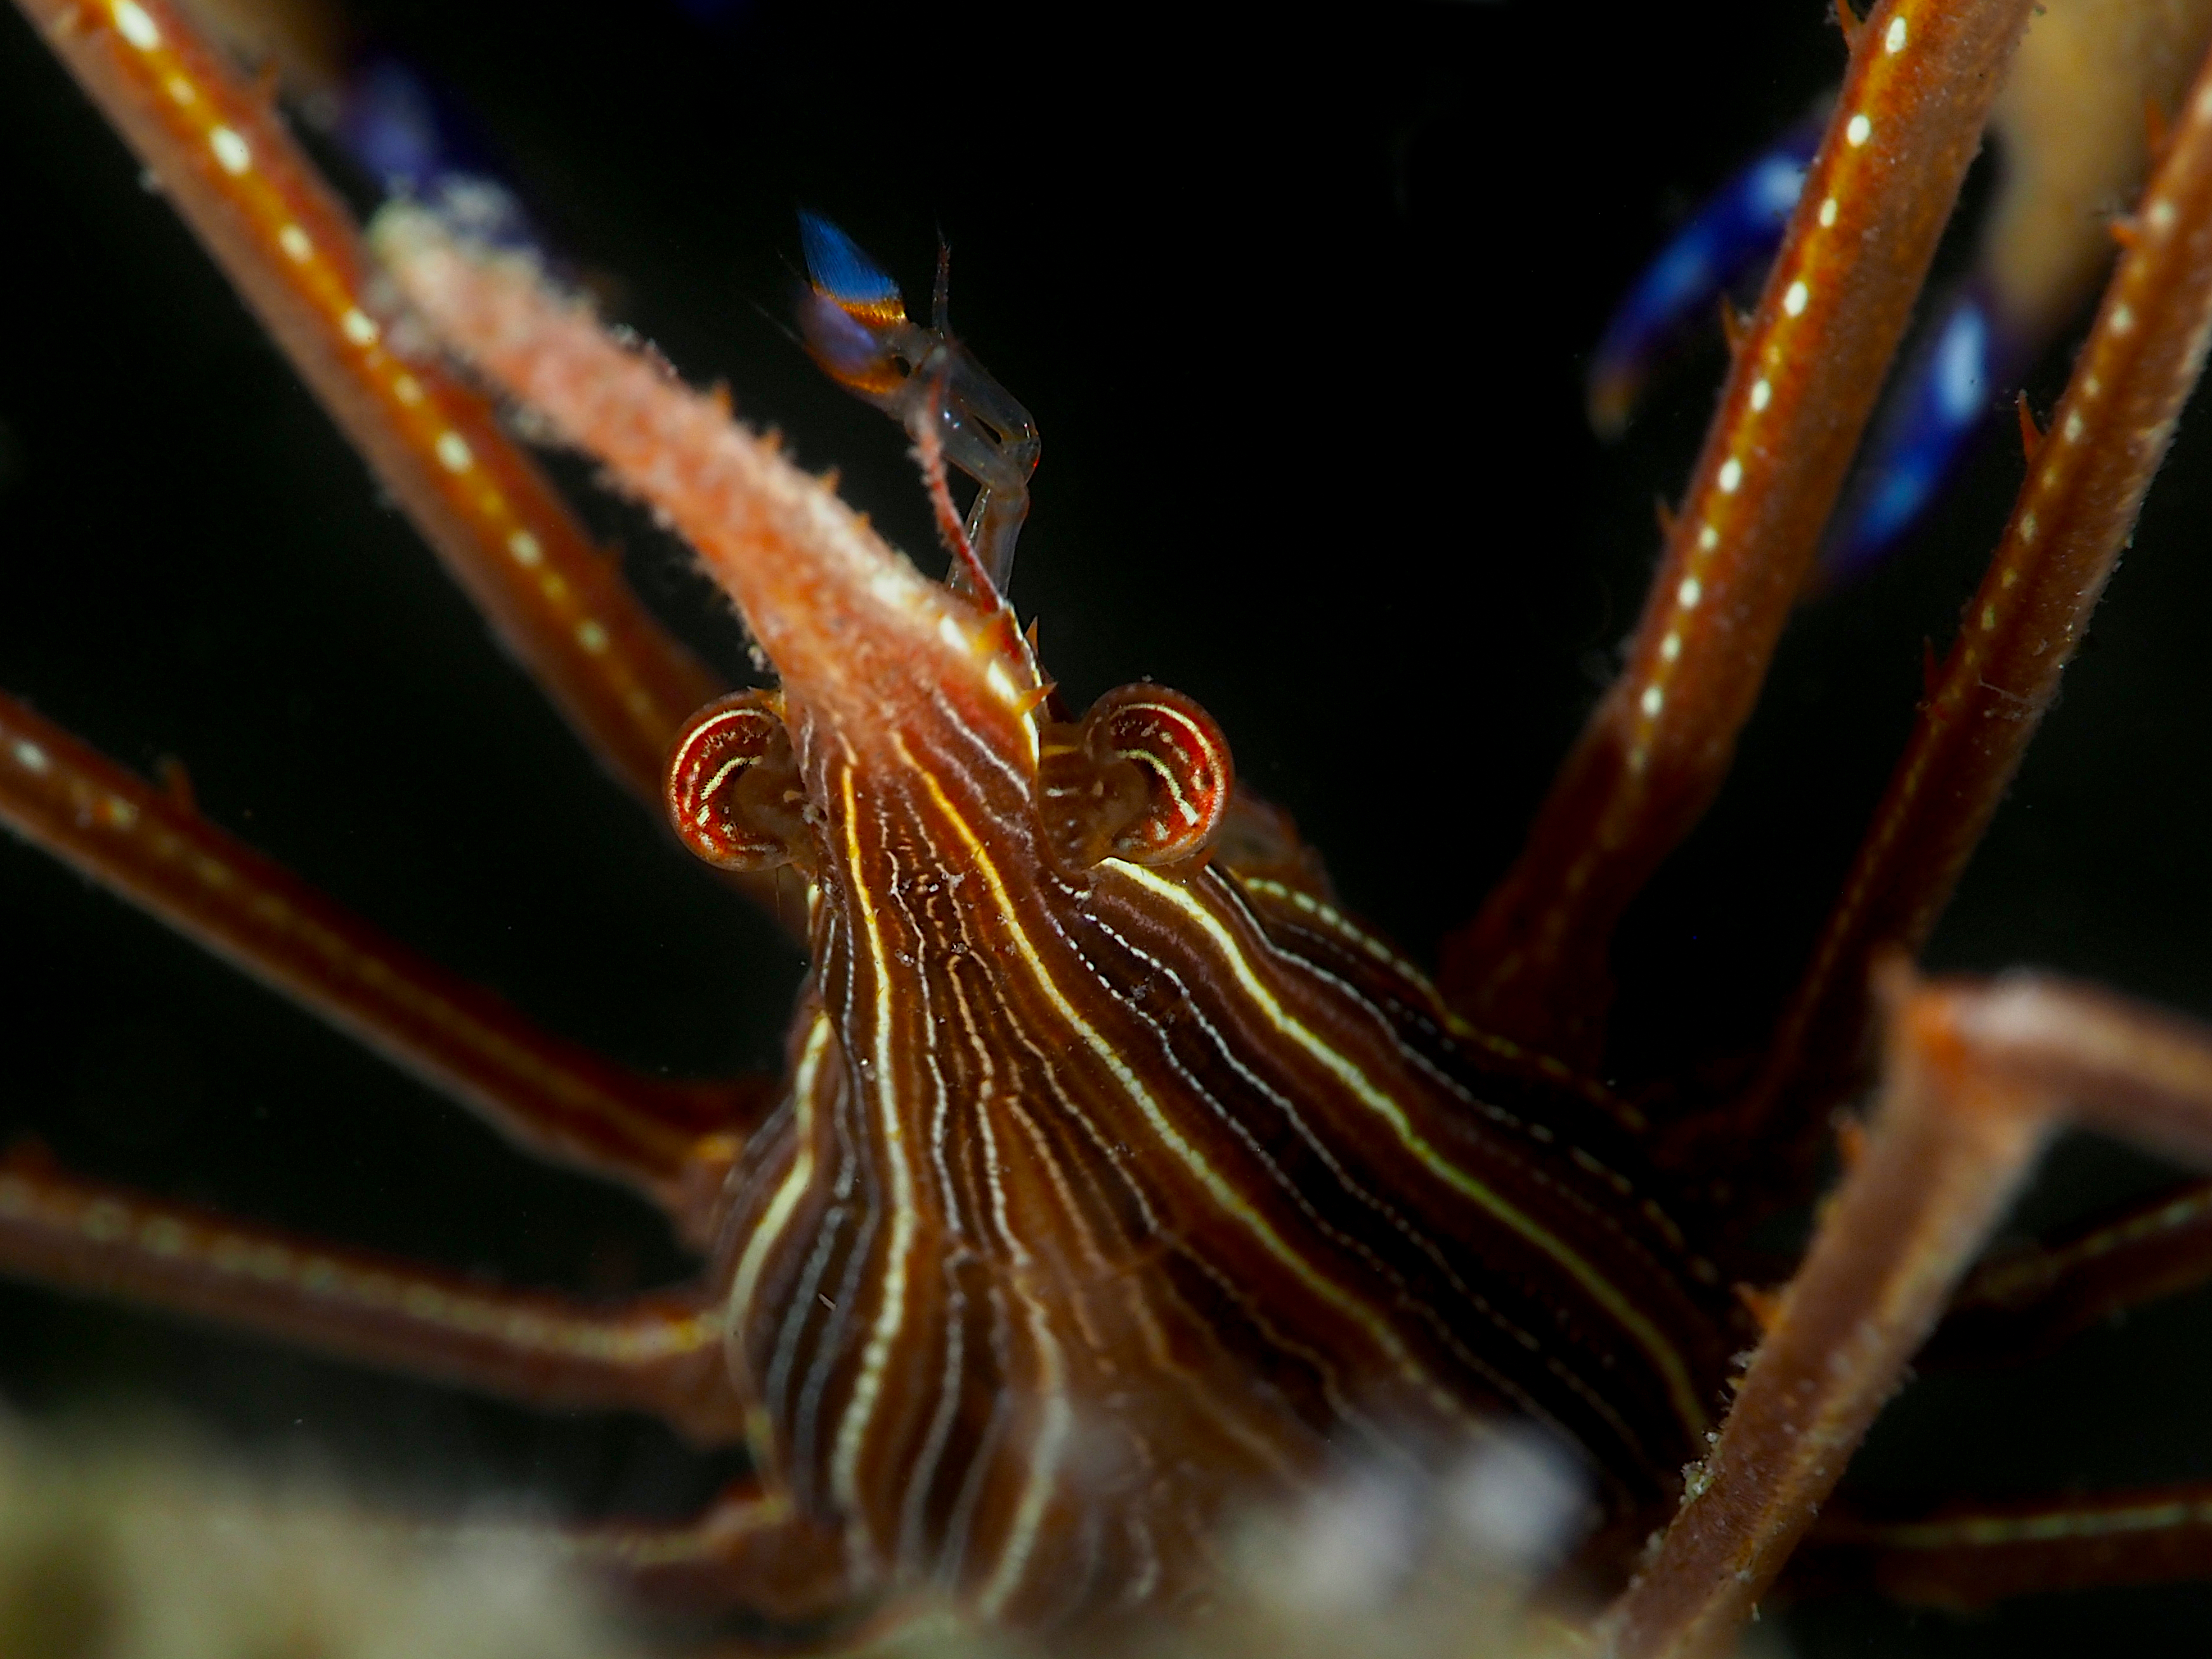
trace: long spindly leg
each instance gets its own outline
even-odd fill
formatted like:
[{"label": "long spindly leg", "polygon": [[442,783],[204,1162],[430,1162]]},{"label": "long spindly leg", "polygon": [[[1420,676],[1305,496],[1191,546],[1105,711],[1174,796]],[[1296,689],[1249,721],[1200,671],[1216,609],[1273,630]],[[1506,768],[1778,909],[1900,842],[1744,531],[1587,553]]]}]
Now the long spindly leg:
[{"label": "long spindly leg", "polygon": [[699,1516],[675,1524],[616,1523],[566,1531],[554,1547],[626,1593],[633,1603],[693,1637],[720,1632],[716,1651],[747,1651],[757,1646],[787,1652],[799,1644],[813,1651],[862,1643],[910,1613],[860,1576],[854,1557],[840,1532],[799,1513],[786,1495],[748,1479],[732,1484]]},{"label": "long spindly leg", "polygon": [[471,1108],[531,1152],[625,1182],[653,1200],[695,1243],[704,1241],[710,1203],[773,1088],[766,1079],[689,1085],[638,1076],[534,1027],[509,1007],[390,940],[200,817],[188,804],[122,769],[14,701],[0,696],[0,823],[363,1041]]},{"label": "long spindly leg", "polygon": [[1891,976],[1885,1078],[1867,1149],[1840,1186],[1748,1371],[1717,1443],[1651,1562],[1611,1615],[1615,1649],[1624,1656],[1698,1655],[1724,1649],[1804,1534],[1870,1422],[1940,1316],[1970,1262],[2053,1133],[2070,1121],[2203,1164],[2212,1163],[2212,1033],[2097,993],[2022,974],[1990,982],[1939,981],[1912,987],[1901,966]]},{"label": "long spindly leg", "polygon": [[[2001,1501],[1951,1498],[1935,1505],[1826,1509],[1791,1561],[1784,1583],[1795,1595],[1869,1586],[1893,1600],[1966,1611],[2019,1594],[2212,1578],[2212,1483],[2199,1481],[2094,1494]],[[1968,1275],[1915,1366],[1998,1364],[2049,1350],[2122,1310],[2201,1285],[2212,1278],[2212,1182],[2194,1180],[2047,1243],[2007,1252],[1980,1262]]]},{"label": "long spindly leg", "polygon": [[1824,1515],[1789,1570],[1789,1586],[1810,1592],[1867,1585],[1895,1601],[1966,1612],[2022,1595],[2106,1587],[2166,1583],[2212,1577],[2212,1483],[2197,1482],[2039,1501],[1977,1504],[1954,1501],[1913,1516]]},{"label": "long spindly leg", "polygon": [[[21,1150],[0,1158],[0,1274],[142,1303],[422,1378],[434,1378],[542,1407],[649,1413],[702,1446],[735,1443],[744,1436],[744,1410],[727,1382],[720,1311],[710,1297],[690,1291],[659,1292],[602,1304],[486,1285],[477,1279],[177,1205],[62,1174]],[[611,1522],[570,1529],[521,1528],[532,1547],[565,1555],[659,1623],[779,1651],[854,1641],[902,1614],[855,1579],[854,1559],[836,1531],[797,1512],[787,1497],[750,1475],[732,1483],[699,1516],[675,1524]],[[409,1523],[405,1530],[438,1539],[452,1528]]]},{"label": "long spindly leg", "polygon": [[498,632],[607,769],[657,809],[663,757],[679,723],[720,690],[712,675],[644,609],[530,458],[502,432],[489,403],[434,361],[395,349],[390,315],[372,294],[374,270],[349,214],[289,134],[269,98],[167,0],[17,0],[21,9],[131,148],[330,413]]},{"label": "long spindly leg", "polygon": [[1717,793],[1912,306],[2003,70],[2032,9],[2025,0],[1884,0],[1856,32],[1850,72],[1763,296],[1746,331],[1620,678],[1594,713],[1536,817],[1523,852],[1474,922],[1446,943],[1442,983],[1449,1000],[1474,1023],[1574,1060],[1589,1060],[1601,1044],[1610,937],[1623,909]]},{"label": "long spindly leg", "polygon": [[1988,1364],[2044,1352],[2130,1308],[2184,1291],[2212,1280],[2212,1182],[2192,1181],[2045,1243],[2010,1251],[1982,1263],[1968,1276],[1931,1340],[1925,1358],[1931,1363]]},{"label": "long spindly leg", "polygon": [[1753,1146],[1802,1170],[1816,1146],[1830,1106],[1859,1073],[1866,1017],[1869,964],[1881,951],[1920,949],[2007,789],[2129,538],[2143,496],[2201,369],[2212,317],[2212,59],[2198,74],[2143,195],[2128,242],[2048,431],[2036,442],[2010,521],[1886,792],[1806,972],[1779,1024],[1761,1076],[1721,1124],[1729,1145]]},{"label": "long spindly leg", "polygon": [[468,1278],[240,1221],[68,1176],[21,1150],[0,1159],[0,1274],[110,1296],[211,1320],[418,1376],[437,1378],[539,1406],[629,1409],[656,1414],[705,1444],[738,1440],[744,1426],[725,1374],[720,1320],[711,1301],[688,1292],[652,1294],[596,1306],[551,1295],[491,1288]]}]

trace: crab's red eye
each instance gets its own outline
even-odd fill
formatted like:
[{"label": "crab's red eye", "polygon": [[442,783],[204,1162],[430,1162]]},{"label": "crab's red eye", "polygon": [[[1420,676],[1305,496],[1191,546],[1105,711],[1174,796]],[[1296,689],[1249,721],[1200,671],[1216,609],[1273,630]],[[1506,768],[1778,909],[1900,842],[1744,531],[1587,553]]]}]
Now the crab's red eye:
[{"label": "crab's red eye", "polygon": [[803,788],[776,694],[756,690],[735,693],[702,708],[684,726],[672,749],[665,775],[665,800],[675,832],[692,853],[718,868],[760,872],[789,863],[803,845],[806,831]]},{"label": "crab's red eye", "polygon": [[1158,685],[1134,684],[1101,696],[1079,724],[1049,728],[1042,746],[1041,775],[1048,831],[1072,863],[1085,866],[1109,855],[1150,866],[1188,858],[1209,845],[1228,806],[1234,771],[1227,743],[1212,717],[1189,696]]},{"label": "crab's red eye", "polygon": [[1108,692],[1094,703],[1085,718],[1086,746],[1101,768],[1125,763],[1137,766],[1145,786],[1144,805],[1111,838],[1115,855],[1146,866],[1173,862],[1200,851],[1211,842],[1228,805],[1233,775],[1231,758],[1225,738],[1211,716],[1188,696],[1158,686],[1138,684]]}]

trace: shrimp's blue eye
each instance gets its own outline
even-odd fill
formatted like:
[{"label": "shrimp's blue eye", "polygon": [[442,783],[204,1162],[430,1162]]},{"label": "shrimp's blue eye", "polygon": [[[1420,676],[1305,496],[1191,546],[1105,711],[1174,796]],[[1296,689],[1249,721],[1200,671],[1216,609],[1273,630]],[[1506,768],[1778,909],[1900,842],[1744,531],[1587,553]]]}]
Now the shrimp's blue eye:
[{"label": "shrimp's blue eye", "polygon": [[820,216],[802,210],[799,215],[802,246],[811,280],[819,292],[844,305],[873,309],[886,308],[903,313],[902,300],[897,285],[866,252],[835,224]]}]

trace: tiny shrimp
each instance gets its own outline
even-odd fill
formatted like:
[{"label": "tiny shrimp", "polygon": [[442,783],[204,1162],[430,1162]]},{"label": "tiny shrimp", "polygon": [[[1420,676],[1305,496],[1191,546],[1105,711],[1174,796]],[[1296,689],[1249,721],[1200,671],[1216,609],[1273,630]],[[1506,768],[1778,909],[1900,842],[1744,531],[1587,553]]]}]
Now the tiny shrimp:
[{"label": "tiny shrimp", "polygon": [[817,215],[802,211],[799,217],[809,280],[796,312],[804,344],[818,365],[841,386],[896,420],[920,445],[924,428],[934,420],[944,460],[974,480],[980,489],[968,514],[965,534],[994,587],[1004,592],[1029,505],[1029,481],[1039,460],[1040,440],[1033,417],[950,331],[948,290],[949,249],[940,241],[930,326],[910,320],[896,283],[835,224]]}]

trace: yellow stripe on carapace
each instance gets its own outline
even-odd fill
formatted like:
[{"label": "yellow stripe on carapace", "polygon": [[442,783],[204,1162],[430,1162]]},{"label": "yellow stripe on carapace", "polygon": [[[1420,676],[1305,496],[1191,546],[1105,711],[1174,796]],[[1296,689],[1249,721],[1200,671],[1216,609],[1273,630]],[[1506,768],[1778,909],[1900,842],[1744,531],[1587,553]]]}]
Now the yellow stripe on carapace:
[{"label": "yellow stripe on carapace", "polygon": [[1441,1000],[1428,976],[1386,944],[1358,927],[1345,914],[1307,892],[1275,879],[1249,875],[1232,871],[1228,872],[1235,882],[1247,890],[1285,902],[1310,915],[1370,957],[1389,967],[1417,987],[1431,1000]]},{"label": "yellow stripe on carapace", "polygon": [[1012,897],[979,837],[945,795],[931,771],[915,763],[902,741],[895,738],[897,747],[967,849],[997,902],[1000,917],[1006,924],[1019,957],[1059,1015],[1111,1074],[1166,1146],[1200,1182],[1218,1205],[1241,1224],[1309,1289],[1361,1327],[1407,1378],[1426,1391],[1443,1411],[1472,1425],[1480,1425],[1456,1399],[1425,1371],[1387,1322],[1376,1317],[1364,1298],[1336,1284],[1314,1268],[1176,1129],[1129,1065],[1079,1013],[1059,988],[1022,928]]},{"label": "yellow stripe on carapace", "polygon": [[1606,1276],[1565,1242],[1492,1188],[1449,1162],[1415,1128],[1398,1101],[1374,1084],[1354,1063],[1288,1012],[1252,970],[1244,951],[1218,919],[1179,884],[1135,865],[1116,864],[1122,875],[1185,915],[1215,945],[1247,995],[1278,1031],[1304,1049],[1346,1086],[1360,1103],[1389,1126],[1401,1145],[1427,1169],[1553,1260],[1591,1296],[1646,1352],[1662,1376],[1677,1415],[1693,1433],[1702,1433],[1710,1422],[1684,1359],[1663,1334]]},{"label": "yellow stripe on carapace", "polygon": [[831,1470],[832,1486],[846,1514],[857,1517],[865,1514],[858,1482],[858,1466],[862,1445],[905,1315],[908,1257],[918,1223],[912,1173],[901,1146],[905,1135],[897,1109],[897,1082],[891,1043],[891,998],[878,920],[866,890],[859,841],[851,758],[848,753],[841,780],[848,875],[854,907],[866,933],[874,986],[873,1080],[890,1172],[892,1237],[883,1284],[882,1304],[865,1348],[849,1403],[839,1425]]},{"label": "yellow stripe on carapace", "polygon": [[793,1164],[745,1245],[726,1304],[727,1328],[733,1336],[750,1321],[758,1278],[797,1206],[812,1185],[814,1173],[814,1121],[812,1091],[832,1032],[826,1012],[818,1012],[809,1030],[793,1081],[797,1150]]},{"label": "yellow stripe on carapace", "polygon": [[1066,1398],[1066,1364],[1044,1311],[1030,1303],[1029,1328],[1045,1374],[1041,1384],[1045,1401],[1044,1418],[1031,1443],[1024,1488],[1000,1561],[977,1601],[978,1610],[986,1620],[996,1620],[1022,1581],[1032,1553],[1073,1427],[1073,1417]]}]

